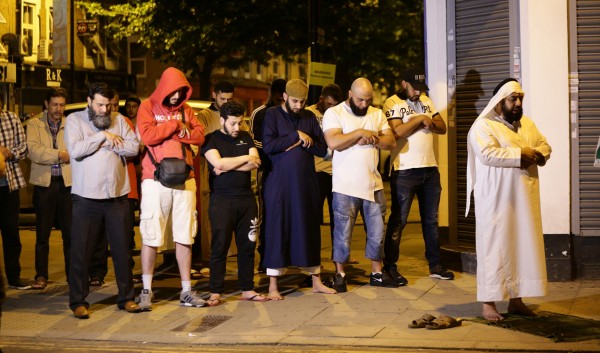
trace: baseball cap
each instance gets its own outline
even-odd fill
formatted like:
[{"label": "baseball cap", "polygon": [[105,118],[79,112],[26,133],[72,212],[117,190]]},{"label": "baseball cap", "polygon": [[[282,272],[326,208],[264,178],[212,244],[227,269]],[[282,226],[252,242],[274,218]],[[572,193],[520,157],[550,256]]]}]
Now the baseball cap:
[{"label": "baseball cap", "polygon": [[420,91],[428,91],[429,89],[425,82],[425,71],[417,67],[412,67],[405,70],[402,76],[402,79],[407,82],[410,83],[413,88]]}]

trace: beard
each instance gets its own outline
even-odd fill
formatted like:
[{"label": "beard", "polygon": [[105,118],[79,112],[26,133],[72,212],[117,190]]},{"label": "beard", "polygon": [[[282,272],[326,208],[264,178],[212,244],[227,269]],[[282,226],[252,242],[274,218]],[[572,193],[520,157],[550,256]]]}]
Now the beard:
[{"label": "beard", "polygon": [[100,130],[106,130],[111,125],[111,121],[110,114],[98,114],[90,107],[88,107],[88,113],[90,121],[92,121],[93,125]]},{"label": "beard", "polygon": [[174,98],[172,102],[171,100],[172,99],[168,96],[163,99],[162,105],[170,108],[173,107],[175,107],[180,105],[185,101],[186,97],[185,95],[178,97],[176,101]]},{"label": "beard", "polygon": [[223,124],[223,132],[229,136],[233,138],[235,138],[239,135],[239,131],[230,131],[225,124],[224,126]]},{"label": "beard", "polygon": [[298,118],[300,117],[300,113],[302,110],[303,109],[299,109],[297,112],[292,109],[288,102],[289,101],[285,101],[285,104],[287,112],[292,116],[296,118]]},{"label": "beard", "polygon": [[369,107],[368,106],[364,108],[359,108],[354,102],[352,98],[351,97],[349,104],[352,111],[354,115],[359,116],[361,117],[366,115],[367,112]]},{"label": "beard", "polygon": [[408,97],[409,100],[413,102],[415,102],[419,101],[420,97],[420,95],[413,94],[415,95]]},{"label": "beard", "polygon": [[57,122],[61,120],[63,114],[59,113],[51,113],[53,114],[48,114],[48,118],[49,117],[55,122]]},{"label": "beard", "polygon": [[514,106],[513,109],[508,109],[505,104],[502,107],[502,113],[505,120],[511,124],[516,121],[520,120],[523,114],[523,112],[522,107],[518,106]]}]

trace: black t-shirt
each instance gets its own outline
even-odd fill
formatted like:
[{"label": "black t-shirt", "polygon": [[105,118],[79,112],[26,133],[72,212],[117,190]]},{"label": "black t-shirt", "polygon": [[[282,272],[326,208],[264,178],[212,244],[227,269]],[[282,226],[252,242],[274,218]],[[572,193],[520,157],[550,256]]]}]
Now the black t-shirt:
[{"label": "black t-shirt", "polygon": [[[209,183],[211,191],[211,196],[215,196],[231,198],[242,198],[254,196],[251,186],[251,175],[250,171],[239,171],[235,170],[222,173],[219,175],[214,174],[214,167],[207,159],[209,171]],[[201,154],[204,155],[208,151],[213,149],[217,150],[222,158],[236,157],[249,154],[249,150],[255,147],[251,135],[245,131],[240,131],[238,137],[234,138],[221,132],[219,129],[205,136],[205,142],[201,149]]]}]

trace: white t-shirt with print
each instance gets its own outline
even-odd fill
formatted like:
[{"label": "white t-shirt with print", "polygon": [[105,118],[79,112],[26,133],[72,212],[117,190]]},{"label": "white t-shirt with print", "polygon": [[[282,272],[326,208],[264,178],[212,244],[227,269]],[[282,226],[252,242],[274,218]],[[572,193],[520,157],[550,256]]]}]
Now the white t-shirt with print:
[{"label": "white t-shirt with print", "polygon": [[[408,138],[403,138],[399,137],[396,141],[396,147],[391,151],[392,165],[393,170],[402,170],[438,166],[435,158],[433,142],[433,133],[427,128],[423,127],[413,132]],[[386,100],[384,104],[385,115],[389,121],[396,119],[401,119],[403,123],[407,123],[413,118],[421,114],[425,114],[431,118],[438,113],[432,101],[426,95],[422,95],[418,101],[414,102],[402,99],[395,95]]]}]

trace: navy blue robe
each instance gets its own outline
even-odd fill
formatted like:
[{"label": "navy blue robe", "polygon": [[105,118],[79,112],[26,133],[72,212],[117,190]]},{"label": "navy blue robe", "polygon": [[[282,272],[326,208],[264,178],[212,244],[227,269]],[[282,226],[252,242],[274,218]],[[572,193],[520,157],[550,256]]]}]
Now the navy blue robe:
[{"label": "navy blue robe", "polygon": [[[288,266],[311,267],[320,265],[320,235],[319,212],[323,211],[319,203],[319,188],[314,163],[314,155],[322,157],[326,155],[327,148],[322,131],[316,118],[312,112],[303,109],[298,117],[289,114],[280,106],[268,108],[263,125],[263,150],[268,155],[272,165],[271,169],[264,182],[264,196],[266,212],[265,219],[265,246],[264,267],[269,268],[283,268]],[[313,138],[313,147],[305,148],[300,145],[286,152],[284,151],[299,140],[298,129]]]}]

